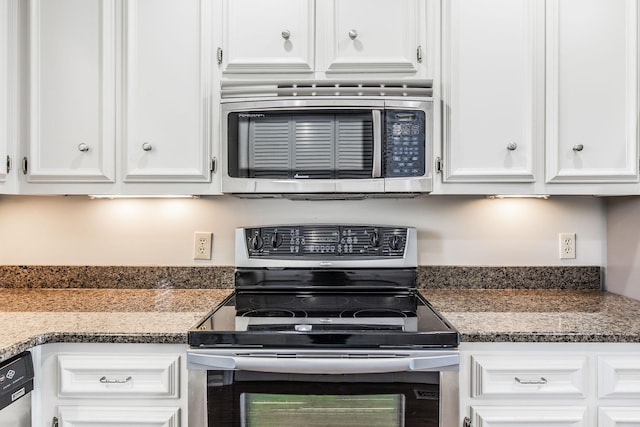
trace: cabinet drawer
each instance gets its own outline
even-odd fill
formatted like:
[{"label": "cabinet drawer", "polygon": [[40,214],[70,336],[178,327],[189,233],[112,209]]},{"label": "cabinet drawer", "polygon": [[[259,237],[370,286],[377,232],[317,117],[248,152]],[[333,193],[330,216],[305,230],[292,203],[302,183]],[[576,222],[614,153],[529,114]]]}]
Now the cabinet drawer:
[{"label": "cabinet drawer", "polygon": [[138,426],[153,427],[180,427],[179,407],[96,407],[62,406],[58,408],[59,427],[86,427],[91,426],[112,427],[129,427],[134,425]]},{"label": "cabinet drawer", "polygon": [[529,354],[525,356],[478,355],[471,357],[471,389],[473,398],[511,397],[518,398],[538,396],[577,398],[585,398],[587,391],[587,356],[534,356]]},{"label": "cabinet drawer", "polygon": [[598,398],[640,398],[640,354],[617,355],[604,355],[598,356]]},{"label": "cabinet drawer", "polygon": [[74,353],[58,355],[57,359],[59,379],[58,384],[58,396],[63,397],[92,397],[127,398],[131,397],[148,398],[179,398],[179,370],[180,356],[176,354],[150,356],[146,355],[120,355],[116,354],[104,355]]},{"label": "cabinet drawer", "polygon": [[527,427],[534,425],[541,427],[580,427],[588,425],[586,416],[587,412],[586,407],[578,406],[535,406],[487,407],[471,407],[471,418],[473,427],[492,427],[505,426],[516,427],[520,426]]}]

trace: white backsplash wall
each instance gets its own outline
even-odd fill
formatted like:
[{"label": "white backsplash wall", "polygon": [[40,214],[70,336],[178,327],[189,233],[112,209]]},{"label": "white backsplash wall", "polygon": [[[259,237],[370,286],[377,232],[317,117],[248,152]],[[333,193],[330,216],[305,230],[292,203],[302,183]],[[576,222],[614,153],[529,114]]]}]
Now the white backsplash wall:
[{"label": "white backsplash wall", "polygon": [[[606,262],[606,207],[603,199],[588,197],[553,197],[548,200],[518,199],[492,200],[480,197],[426,196],[413,199],[388,199],[349,201],[295,201],[271,199],[251,200],[228,196],[194,199],[156,200],[91,200],[84,196],[50,197],[0,196],[0,265],[162,265],[179,266],[234,265],[234,228],[238,226],[291,223],[316,223],[331,222],[384,224],[414,226],[418,228],[419,264],[424,265],[497,266],[584,265],[604,266]],[[193,241],[195,231],[213,231],[213,259],[209,261],[193,261]],[[573,260],[559,260],[558,237],[559,232],[575,232],[577,236],[577,258]]]},{"label": "white backsplash wall", "polygon": [[608,198],[607,207],[607,229],[608,233],[607,248],[606,286],[609,291],[640,300],[640,198],[635,197]]}]

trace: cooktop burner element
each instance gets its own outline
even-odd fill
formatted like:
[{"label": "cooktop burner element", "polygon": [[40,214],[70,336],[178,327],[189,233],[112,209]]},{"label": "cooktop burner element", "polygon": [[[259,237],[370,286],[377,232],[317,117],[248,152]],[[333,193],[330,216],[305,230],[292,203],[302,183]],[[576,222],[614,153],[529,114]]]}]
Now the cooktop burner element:
[{"label": "cooktop burner element", "polygon": [[[294,225],[236,229],[236,254],[235,291],[189,333],[189,343],[192,347],[231,348],[324,348],[417,349],[458,347],[459,334],[428,302],[417,290],[417,253],[415,229],[394,226],[324,225]],[[343,241],[354,246],[354,250],[344,252]]]}]

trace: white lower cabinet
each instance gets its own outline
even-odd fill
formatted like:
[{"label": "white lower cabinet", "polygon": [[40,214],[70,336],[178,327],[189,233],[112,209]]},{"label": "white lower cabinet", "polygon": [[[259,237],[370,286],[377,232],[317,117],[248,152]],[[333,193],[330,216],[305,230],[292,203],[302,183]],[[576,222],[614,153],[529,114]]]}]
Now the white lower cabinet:
[{"label": "white lower cabinet", "polygon": [[185,360],[186,346],[163,344],[49,344],[35,349],[34,358],[37,367],[36,376],[38,384],[34,401],[34,414],[42,415],[33,425],[47,427],[56,424],[60,427],[126,427],[142,425],[150,427],[187,427],[187,380]]},{"label": "white lower cabinet", "polygon": [[475,427],[508,426],[539,426],[640,427],[640,344],[576,343],[462,343],[461,348],[460,387],[460,424]]},{"label": "white lower cabinet", "polygon": [[640,426],[640,407],[602,407],[598,409],[598,426],[603,427],[636,427]]},{"label": "white lower cabinet", "polygon": [[533,426],[576,427],[587,426],[586,419],[587,407],[579,406],[559,406],[555,407],[551,406],[488,406],[484,407],[480,406],[476,407],[471,407],[471,421],[473,426],[480,427],[507,426]]},{"label": "white lower cabinet", "polygon": [[177,407],[168,407],[164,408],[152,407],[98,407],[76,406],[61,406],[58,410],[58,427],[90,427],[94,426],[109,427],[128,427],[136,425],[143,425],[146,427],[176,427],[180,426],[180,409]]}]

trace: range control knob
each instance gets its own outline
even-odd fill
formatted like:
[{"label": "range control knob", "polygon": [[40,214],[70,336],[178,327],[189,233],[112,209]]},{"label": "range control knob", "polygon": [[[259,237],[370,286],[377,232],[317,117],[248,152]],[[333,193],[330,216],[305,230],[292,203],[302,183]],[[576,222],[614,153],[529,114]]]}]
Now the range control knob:
[{"label": "range control knob", "polygon": [[380,246],[380,237],[378,232],[376,231],[375,231],[371,234],[370,239],[371,246],[376,248]]},{"label": "range control knob", "polygon": [[396,250],[400,249],[402,242],[402,241],[401,237],[397,235],[393,235],[389,240],[389,245],[392,250]]},{"label": "range control knob", "polygon": [[271,245],[273,248],[277,248],[281,246],[283,242],[283,239],[281,235],[277,233],[273,233],[271,237]]},{"label": "range control knob", "polygon": [[262,238],[258,235],[254,235],[249,241],[249,244],[251,249],[256,251],[262,249],[264,243]]}]

